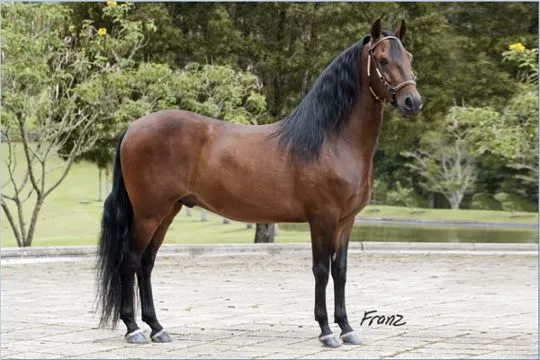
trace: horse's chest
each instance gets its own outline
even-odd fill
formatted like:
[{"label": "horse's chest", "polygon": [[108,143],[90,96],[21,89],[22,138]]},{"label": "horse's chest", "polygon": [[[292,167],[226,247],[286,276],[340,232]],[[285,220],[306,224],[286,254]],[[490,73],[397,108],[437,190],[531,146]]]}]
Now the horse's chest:
[{"label": "horse's chest", "polygon": [[367,167],[362,171],[350,172],[343,174],[337,178],[335,183],[336,199],[341,204],[339,204],[342,209],[343,213],[349,214],[350,213],[356,213],[362,210],[366,206],[369,201],[371,194],[372,183],[371,178],[371,167]]}]

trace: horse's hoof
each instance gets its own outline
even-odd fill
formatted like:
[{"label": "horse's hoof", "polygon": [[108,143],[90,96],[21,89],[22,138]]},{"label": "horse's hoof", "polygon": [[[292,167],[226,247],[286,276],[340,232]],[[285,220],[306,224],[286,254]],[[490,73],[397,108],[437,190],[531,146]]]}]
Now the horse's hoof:
[{"label": "horse's hoof", "polygon": [[125,339],[128,343],[135,344],[146,344],[149,342],[148,340],[141,329],[138,329],[134,331],[125,335]]},{"label": "horse's hoof", "polygon": [[349,332],[340,336],[340,337],[344,344],[355,345],[360,345],[361,343],[360,337],[359,336],[356,332],[352,331]]},{"label": "horse's hoof", "polygon": [[152,341],[155,342],[160,343],[171,342],[172,340],[169,334],[163,329],[151,336]]},{"label": "horse's hoof", "polygon": [[319,337],[319,341],[325,346],[331,348],[336,348],[341,346],[343,344],[333,335],[335,334],[331,333],[323,336],[322,333]]}]

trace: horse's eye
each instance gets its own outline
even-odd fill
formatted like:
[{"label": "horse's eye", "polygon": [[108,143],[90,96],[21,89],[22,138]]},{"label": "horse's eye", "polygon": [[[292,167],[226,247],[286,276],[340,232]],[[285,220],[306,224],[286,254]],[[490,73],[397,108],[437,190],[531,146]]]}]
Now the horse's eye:
[{"label": "horse's eye", "polygon": [[388,62],[385,58],[381,58],[379,61],[379,64],[382,66],[384,66],[388,64]]}]

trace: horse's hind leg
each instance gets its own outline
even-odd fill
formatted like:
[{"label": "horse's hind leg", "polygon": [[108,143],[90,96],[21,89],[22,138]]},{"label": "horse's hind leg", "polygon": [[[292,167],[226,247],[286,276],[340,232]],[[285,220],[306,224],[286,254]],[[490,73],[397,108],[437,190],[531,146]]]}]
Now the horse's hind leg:
[{"label": "horse's hind leg", "polygon": [[148,342],[145,336],[136,323],[134,313],[134,287],[135,273],[140,264],[142,256],[151,240],[153,235],[159,224],[159,219],[134,217],[131,232],[131,239],[127,250],[120,265],[122,289],[122,296],[120,312],[120,317],[127,327],[127,331],[125,338],[127,342],[139,344]]},{"label": "horse's hind leg", "polygon": [[150,338],[155,342],[171,342],[170,336],[163,328],[157,319],[153,298],[151,282],[151,274],[157,253],[163,241],[167,231],[171,223],[181,208],[181,204],[177,203],[169,214],[163,220],[154,234],[150,243],[143,254],[140,267],[137,272],[137,276],[140,294],[142,315],[142,320],[148,324],[151,328]]}]

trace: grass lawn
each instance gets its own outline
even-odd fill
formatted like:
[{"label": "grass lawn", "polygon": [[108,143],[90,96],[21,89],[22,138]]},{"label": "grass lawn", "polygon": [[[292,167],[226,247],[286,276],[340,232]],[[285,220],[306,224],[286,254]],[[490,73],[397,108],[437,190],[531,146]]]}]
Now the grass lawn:
[{"label": "grass lawn", "polygon": [[[99,201],[86,204],[79,204],[75,203],[65,207],[57,206],[58,214],[51,214],[52,202],[48,212],[49,217],[44,215],[39,222],[33,246],[56,246],[89,245],[97,244],[102,205]],[[221,217],[207,212],[208,222],[200,222],[200,209],[193,209],[191,218],[187,216],[184,208],[169,229],[165,243],[252,243],[254,238],[254,229],[247,229],[246,224],[232,221],[228,224],[223,224]],[[276,242],[288,242],[309,241],[308,233],[304,231],[281,231],[276,238]],[[6,225],[2,223],[2,246],[7,247],[16,246],[15,239]]]},{"label": "grass lawn", "polygon": [[[97,244],[102,203],[98,201],[98,169],[87,161],[75,164],[65,180],[47,199],[41,211],[34,239],[33,246],[60,246]],[[173,223],[167,236],[166,243],[253,243],[254,229],[247,229],[246,224],[232,221],[229,225],[222,224],[222,218],[208,212],[208,222],[200,222],[200,211],[194,208],[192,217],[186,217],[186,209],[182,210]],[[359,215],[368,217],[410,219],[493,221],[494,222],[517,222],[536,223],[539,219],[537,213],[518,213],[495,211],[461,210],[415,209],[387,206],[369,206]],[[309,241],[308,231],[290,231],[280,231],[276,238],[276,242],[296,242]],[[2,211],[1,220],[1,246],[6,247],[14,247],[16,243],[11,229]],[[32,199],[25,204],[26,221],[29,221]],[[6,165],[2,164],[1,170],[2,184],[7,181]],[[62,164],[62,160],[53,157],[50,168]],[[7,144],[1,144],[2,158],[7,157]],[[52,171],[50,181],[52,181],[60,175],[58,171]],[[22,159],[20,149],[17,149],[19,163]],[[22,176],[19,171],[16,176]]]},{"label": "grass lawn", "polygon": [[491,222],[510,223],[538,223],[538,214],[529,212],[492,211],[490,210],[466,210],[434,209],[410,208],[394,206],[389,206],[369,205],[360,214],[361,217],[389,218],[398,219],[406,219],[411,220],[416,219],[450,221],[448,220],[465,221]]}]

